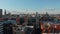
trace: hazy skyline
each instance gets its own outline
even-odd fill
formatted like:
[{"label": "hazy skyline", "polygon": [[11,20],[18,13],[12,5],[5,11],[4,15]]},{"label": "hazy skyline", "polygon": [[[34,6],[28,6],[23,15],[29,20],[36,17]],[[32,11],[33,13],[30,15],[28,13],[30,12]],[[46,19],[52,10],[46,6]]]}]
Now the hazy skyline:
[{"label": "hazy skyline", "polygon": [[[48,12],[48,13],[59,13],[60,14],[60,0],[0,0],[0,8],[5,10],[5,9],[8,10],[13,13],[15,13],[11,11],[15,11],[16,14],[16,11],[22,12],[23,11],[25,13],[27,11],[27,14],[29,12],[31,13],[31,12],[36,12],[36,11],[40,13]],[[32,11],[30,12],[30,11]],[[49,12],[49,11],[51,11]],[[53,11],[53,12],[52,12]]]}]

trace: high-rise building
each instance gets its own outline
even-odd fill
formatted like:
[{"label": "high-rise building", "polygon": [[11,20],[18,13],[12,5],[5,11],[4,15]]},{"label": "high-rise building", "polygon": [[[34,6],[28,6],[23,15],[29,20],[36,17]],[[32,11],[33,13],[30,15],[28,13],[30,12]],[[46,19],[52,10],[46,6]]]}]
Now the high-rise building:
[{"label": "high-rise building", "polygon": [[3,34],[13,34],[12,25],[12,23],[4,23],[3,26]]},{"label": "high-rise building", "polygon": [[0,34],[3,34],[3,22],[0,22]]},{"label": "high-rise building", "polygon": [[20,24],[22,25],[24,22],[24,18],[20,18]]},{"label": "high-rise building", "polygon": [[2,18],[2,9],[0,9],[0,18]]},{"label": "high-rise building", "polygon": [[5,9],[4,15],[6,15],[6,11]]}]

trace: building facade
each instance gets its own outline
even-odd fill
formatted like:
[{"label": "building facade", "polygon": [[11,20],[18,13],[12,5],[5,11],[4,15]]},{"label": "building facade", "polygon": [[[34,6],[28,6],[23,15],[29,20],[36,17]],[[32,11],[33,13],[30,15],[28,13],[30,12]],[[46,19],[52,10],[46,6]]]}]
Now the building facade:
[{"label": "building facade", "polygon": [[2,18],[2,9],[0,9],[0,18]]},{"label": "building facade", "polygon": [[3,26],[3,34],[13,34],[12,25],[11,21],[10,23],[6,22],[8,23],[4,23]]}]

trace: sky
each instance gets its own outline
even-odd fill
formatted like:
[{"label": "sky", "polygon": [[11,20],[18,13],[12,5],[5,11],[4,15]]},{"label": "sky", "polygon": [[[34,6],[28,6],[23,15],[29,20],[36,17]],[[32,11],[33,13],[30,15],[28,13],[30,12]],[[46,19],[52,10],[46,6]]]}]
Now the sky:
[{"label": "sky", "polygon": [[10,11],[12,13],[32,13],[36,12],[43,13],[47,12],[51,14],[58,14],[59,13],[60,15],[60,0],[0,0],[0,8],[4,10],[6,9],[8,13]]}]

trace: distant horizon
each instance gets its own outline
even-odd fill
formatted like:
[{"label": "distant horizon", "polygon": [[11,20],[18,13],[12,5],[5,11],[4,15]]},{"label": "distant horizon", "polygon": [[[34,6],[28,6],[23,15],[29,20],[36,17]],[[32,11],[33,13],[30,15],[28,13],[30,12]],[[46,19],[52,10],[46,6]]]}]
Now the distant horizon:
[{"label": "distant horizon", "polygon": [[[46,12],[48,12],[49,14],[60,14],[60,0],[0,0],[0,8],[5,10],[6,9],[6,10],[9,10],[7,12],[10,12],[14,14],[14,13],[17,13],[18,12],[19,13],[20,12],[21,13],[21,12],[24,12],[24,13],[35,13],[36,12],[42,13],[42,14]],[[16,12],[16,11],[18,11]],[[14,12],[15,11],[15,12]]]},{"label": "distant horizon", "polygon": [[[38,10],[39,11],[35,10],[29,10],[31,9],[27,10],[11,10],[4,9],[3,10],[3,15],[5,11],[6,10],[7,13],[11,12],[9,13],[14,14],[24,14],[22,13],[27,14],[32,14],[38,12],[40,14],[46,14],[46,12],[49,14],[60,14],[60,9],[50,9]],[[59,11],[59,13],[56,12]],[[54,11],[55,11],[55,12],[54,13]]]}]

